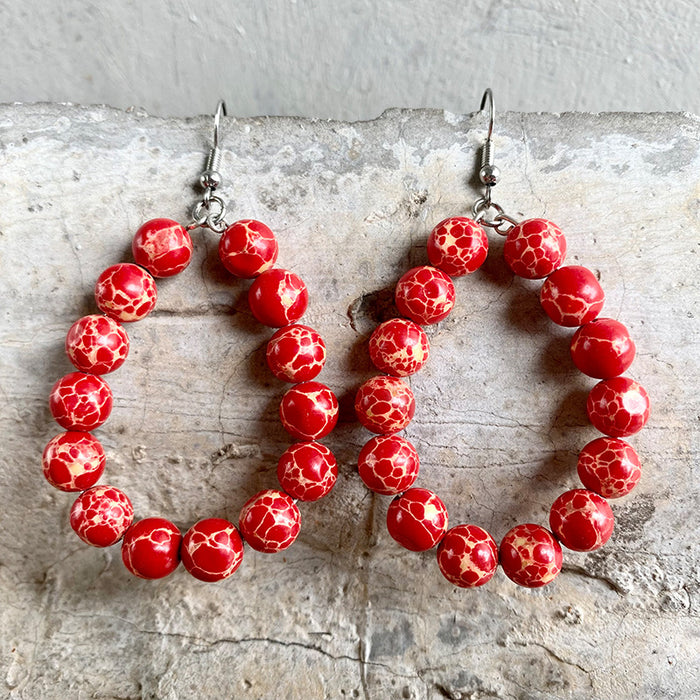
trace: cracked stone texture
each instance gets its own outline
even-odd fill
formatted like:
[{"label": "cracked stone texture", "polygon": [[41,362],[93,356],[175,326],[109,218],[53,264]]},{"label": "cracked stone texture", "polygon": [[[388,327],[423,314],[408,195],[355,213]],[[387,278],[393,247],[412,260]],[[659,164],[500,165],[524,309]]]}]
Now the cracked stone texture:
[{"label": "cracked stone texture", "polygon": [[[122,567],[118,547],[98,551],[79,542],[67,523],[73,496],[52,490],[40,473],[43,444],[58,431],[47,410],[47,395],[54,380],[71,369],[61,346],[72,320],[95,309],[90,290],[103,267],[129,258],[130,236],[143,221],[160,215],[186,221],[211,133],[211,119],[167,120],[117,110],[45,104],[0,107],[0,294],[2,298],[0,392],[2,528],[0,532],[0,694],[12,698],[519,698],[688,698],[700,696],[698,498],[698,331],[700,122],[694,116],[668,114],[501,114],[494,144],[503,176],[494,196],[515,217],[545,216],[557,222],[568,236],[568,262],[586,264],[598,273],[608,296],[604,313],[627,324],[639,351],[630,373],[647,387],[653,400],[652,420],[632,442],[643,459],[643,478],[633,494],[612,503],[618,525],[610,542],[596,554],[565,553],[564,571],[552,585],[535,592],[518,588],[500,573],[480,591],[455,590],[439,573],[433,554],[404,552],[385,532],[386,498],[371,496],[356,475],[355,459],[368,434],[351,419],[352,392],[371,372],[365,342],[378,319],[391,315],[391,286],[409,266],[426,262],[425,241],[432,226],[447,215],[467,214],[479,190],[473,174],[486,125],[482,114],[457,116],[436,111],[390,111],[374,122],[344,123],[285,118],[224,120],[223,194],[234,218],[259,217],[278,233],[281,264],[304,276],[312,298],[305,321],[323,333],[330,358],[321,378],[341,396],[342,423],[327,442],[337,454],[341,475],[332,495],[317,504],[302,504],[302,535],[289,551],[275,556],[247,551],[238,573],[218,585],[199,584],[181,569],[160,583],[136,580]],[[263,366],[268,331],[253,322],[244,299],[248,283],[227,278],[217,260],[215,235],[197,230],[193,264],[180,277],[159,283],[159,307],[147,320],[128,327],[133,347],[126,365],[108,378],[116,397],[112,417],[97,433],[109,454],[105,480],[127,491],[139,516],[162,515],[185,527],[204,516],[236,517],[243,502],[257,489],[275,486],[276,459],[289,443],[275,413],[284,388]],[[561,491],[577,486],[576,452],[597,433],[585,421],[584,398],[593,381],[577,373],[568,356],[569,330],[552,327],[538,306],[535,283],[512,279],[501,258],[502,240],[496,235],[483,270],[456,281],[458,304],[449,319],[430,330],[432,359],[410,382],[417,398],[417,415],[406,432],[421,454],[419,485],[435,489],[448,505],[452,524],[467,521],[486,526],[498,540],[517,522],[546,522],[549,505]]]}]

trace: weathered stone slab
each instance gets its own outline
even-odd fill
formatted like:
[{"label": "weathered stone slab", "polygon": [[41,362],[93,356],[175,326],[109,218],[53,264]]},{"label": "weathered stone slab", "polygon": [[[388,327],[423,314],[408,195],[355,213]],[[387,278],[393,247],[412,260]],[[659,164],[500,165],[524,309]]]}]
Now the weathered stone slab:
[{"label": "weathered stone slab", "polygon": [[[293,119],[225,120],[222,192],[235,218],[259,217],[279,234],[280,264],[302,274],[311,291],[307,321],[326,338],[330,358],[321,378],[340,395],[344,418],[328,442],[338,457],[341,476],[331,496],[316,504],[302,504],[303,534],[287,553],[272,556],[247,551],[241,570],[217,586],[200,584],[181,570],[160,583],[135,580],[122,568],[118,548],[100,551],[79,543],[67,524],[72,497],[52,490],[40,473],[40,450],[55,432],[45,401],[54,380],[71,369],[61,346],[71,321],[94,309],[91,289],[101,269],[129,257],[130,237],[141,222],[156,215],[186,220],[211,130],[210,119],[166,120],[104,108],[40,105],[0,108],[0,299],[0,392],[2,527],[0,534],[0,672],[5,696],[15,698],[345,698],[690,698],[700,695],[698,503],[698,331],[700,122],[690,115],[500,114],[494,142],[503,177],[495,197],[512,215],[550,217],[568,234],[569,260],[598,270],[607,295],[605,313],[628,325],[639,350],[630,374],[644,383],[654,401],[651,423],[632,441],[643,459],[644,476],[635,492],[613,504],[617,529],[606,548],[589,555],[566,552],[562,576],[544,590],[520,590],[500,573],[481,591],[456,590],[440,576],[433,555],[404,552],[388,537],[383,522],[389,501],[369,494],[356,475],[355,459],[368,434],[352,420],[352,392],[371,372],[364,341],[387,309],[392,285],[409,266],[425,262],[425,241],[432,226],[447,215],[466,214],[476,196],[475,155],[486,131],[483,114],[458,116],[431,111],[390,111],[377,121],[351,124]],[[229,279],[218,265],[214,235],[195,231],[195,261],[179,278],[159,283],[159,306],[147,320],[129,327],[133,348],[127,364],[108,379],[116,397],[113,415],[98,433],[108,453],[107,480],[128,491],[139,515],[163,515],[185,528],[202,516],[233,518],[255,489],[275,486],[276,459],[289,443],[275,413],[283,390],[263,366],[268,332],[251,319],[245,300],[247,283]],[[478,522],[500,539],[517,522],[543,522],[554,497],[577,484],[576,453],[596,433],[586,422],[584,402],[592,381],[578,374],[568,359],[568,332],[552,327],[539,308],[536,284],[512,279],[501,259],[502,240],[495,236],[484,269],[457,282],[458,305],[448,320],[431,329],[432,359],[410,382],[419,406],[407,434],[421,454],[420,485],[434,489],[448,505],[452,522]]]}]

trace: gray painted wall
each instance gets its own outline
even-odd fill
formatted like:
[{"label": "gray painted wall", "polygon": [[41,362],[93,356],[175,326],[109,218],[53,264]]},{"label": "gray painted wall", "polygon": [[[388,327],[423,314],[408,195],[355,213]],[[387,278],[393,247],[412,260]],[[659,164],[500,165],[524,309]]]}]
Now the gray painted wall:
[{"label": "gray painted wall", "polygon": [[210,112],[221,95],[227,99],[230,113],[242,116],[270,114],[357,119],[372,118],[391,106],[437,107],[460,113],[475,110],[484,87],[491,85],[502,108],[527,111],[700,111],[700,42],[700,3],[694,1],[610,0],[338,0],[308,1],[118,0],[109,2],[28,0],[0,3],[3,32],[3,59],[0,63],[0,101],[104,103],[124,108],[135,105],[162,116],[184,116]]}]

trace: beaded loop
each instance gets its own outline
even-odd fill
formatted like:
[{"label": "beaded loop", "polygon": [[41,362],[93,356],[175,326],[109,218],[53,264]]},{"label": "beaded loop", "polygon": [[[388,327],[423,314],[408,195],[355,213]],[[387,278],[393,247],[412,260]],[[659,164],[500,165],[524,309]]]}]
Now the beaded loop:
[{"label": "beaded loop", "polygon": [[[591,551],[603,545],[612,534],[614,518],[606,499],[624,495],[634,487],[640,476],[639,461],[632,447],[617,438],[635,433],[646,423],[649,413],[649,398],[639,383],[619,375],[629,367],[634,356],[634,345],[623,325],[610,319],[595,320],[603,307],[604,294],[592,272],[579,266],[561,268],[566,251],[566,240],[557,226],[541,218],[517,222],[505,213],[501,206],[490,200],[490,187],[485,196],[475,202],[473,226],[482,225],[509,236],[504,247],[505,262],[514,274],[529,279],[545,279],[540,296],[542,306],[553,321],[566,327],[577,328],[572,347],[573,364],[588,375],[606,378],[591,390],[586,406],[592,425],[611,437],[590,442],[581,453],[578,468],[584,488],[567,491],[556,500],[549,515],[552,532],[535,523],[518,525],[505,535],[498,551],[491,535],[476,525],[458,525],[447,532],[447,510],[436,494],[413,485],[418,475],[418,454],[410,443],[397,434],[412,420],[415,404],[412,391],[392,374],[401,374],[392,358],[411,358],[416,341],[408,333],[393,334],[386,350],[377,341],[388,324],[431,324],[448,316],[454,302],[454,285],[439,287],[440,275],[458,277],[474,271],[487,256],[480,257],[477,264],[465,268],[464,261],[472,256],[474,240],[467,236],[449,235],[437,254],[430,255],[437,236],[444,238],[445,222],[458,221],[463,228],[469,227],[459,216],[439,223],[428,238],[428,254],[434,267],[413,268],[397,282],[396,292],[398,311],[411,319],[386,320],[370,338],[370,356],[376,367],[387,374],[370,377],[356,392],[355,408],[359,421],[371,432],[380,433],[361,449],[357,467],[364,484],[375,493],[395,496],[386,516],[389,533],[402,547],[419,552],[438,545],[437,558],[440,571],[456,587],[475,587],[487,583],[495,573],[499,561],[505,574],[518,585],[534,588],[550,583],[562,569],[562,545],[577,551]],[[428,282],[419,285],[418,273]],[[423,362],[409,368],[418,372]]]},{"label": "beaded loop", "polygon": [[[172,522],[158,517],[146,517],[133,524],[133,509],[127,495],[112,487],[95,484],[103,473],[105,458],[101,444],[88,432],[106,421],[112,406],[112,392],[102,376],[118,368],[126,358],[130,342],[120,323],[141,320],[153,309],[156,299],[155,279],[144,268],[131,264],[114,265],[102,274],[95,295],[106,316],[96,314],[84,317],[71,326],[66,344],[67,356],[79,370],[56,381],[49,402],[56,421],[69,431],[53,438],[44,450],[43,467],[46,480],[58,490],[80,493],[71,510],[70,524],[81,539],[96,547],[110,546],[122,540],[122,559],[127,569],[139,578],[156,579],[170,575],[183,559],[186,569],[199,580],[214,581],[230,576],[241,564],[243,549],[241,537],[254,549],[273,553],[291,546],[300,532],[301,514],[294,500],[314,501],[328,494],[337,479],[337,465],[330,450],[318,442],[304,443],[301,449],[288,450],[278,477],[283,490],[268,489],[252,496],[240,511],[239,528],[226,520],[211,518],[195,523],[184,536]],[[331,389],[316,381],[300,382],[319,373],[325,361],[325,346],[318,332],[306,326],[288,326],[305,312],[308,295],[303,281],[293,273],[271,267],[276,259],[277,243],[272,232],[262,223],[245,219],[230,228],[266,233],[268,255],[260,278],[288,281],[287,286],[270,284],[261,296],[251,297],[251,313],[268,325],[286,327],[271,340],[268,355],[277,358],[271,366],[281,381],[294,383],[281,402],[282,425],[299,440],[319,439],[329,434],[337,422],[338,402]],[[186,230],[198,225],[222,233],[227,229],[223,201],[208,191],[195,209],[195,223],[185,228],[170,219],[153,219],[142,226],[135,236],[134,250],[157,276],[172,276],[188,265],[192,246]],[[224,246],[221,262],[229,269],[248,271],[252,262],[247,246],[236,249]],[[292,284],[300,300],[289,309],[284,304]],[[316,350],[309,353],[308,338],[313,338]],[[285,337],[283,352],[279,348],[280,333]]]}]

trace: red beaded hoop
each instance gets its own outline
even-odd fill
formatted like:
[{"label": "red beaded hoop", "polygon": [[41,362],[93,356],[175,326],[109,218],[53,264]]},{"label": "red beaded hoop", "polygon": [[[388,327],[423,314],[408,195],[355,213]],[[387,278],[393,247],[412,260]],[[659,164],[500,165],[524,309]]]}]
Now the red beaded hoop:
[{"label": "red beaded hoop", "polygon": [[603,306],[604,294],[594,274],[580,266],[562,267],[567,243],[557,225],[543,219],[533,219],[511,226],[504,247],[505,262],[514,274],[531,279],[546,278],[540,293],[541,304],[550,319],[561,326],[578,327],[570,344],[573,363],[587,375],[603,379],[591,389],[586,407],[591,423],[608,436],[591,441],[581,452],[578,469],[584,488],[564,492],[553,504],[550,516],[551,532],[538,524],[517,525],[505,535],[499,548],[491,535],[477,525],[463,524],[448,529],[447,509],[438,496],[428,489],[413,487],[418,475],[418,453],[408,440],[396,434],[410,423],[416,406],[412,390],[400,379],[420,370],[429,354],[428,338],[420,327],[445,319],[456,302],[453,278],[474,272],[486,260],[487,233],[477,221],[463,217],[451,217],[437,224],[428,238],[427,249],[432,265],[414,268],[401,277],[396,287],[396,305],[405,318],[392,319],[377,326],[369,340],[369,354],[376,368],[387,374],[374,376],[363,383],[356,393],[355,408],[359,421],[369,430],[378,434],[363,447],[358,460],[358,471],[365,485],[375,493],[395,496],[387,512],[387,530],[400,545],[417,552],[437,547],[437,561],[442,574],[457,587],[478,587],[492,579],[499,561],[507,576],[521,586],[538,587],[553,581],[563,565],[561,545],[576,551],[592,551],[604,545],[612,533],[614,518],[606,499],[622,496],[630,492],[640,477],[639,460],[633,448],[620,438],[639,432],[649,417],[649,397],[639,383],[621,375],[631,364],[636,349],[624,325],[611,319],[597,318]]},{"label": "red beaded hoop", "polygon": [[[308,305],[306,284],[295,273],[274,267],[279,249],[274,234],[264,223],[246,219],[226,226],[224,202],[213,193],[221,178],[208,167],[201,179],[206,192],[187,227],[168,219],[154,219],[143,224],[135,234],[132,247],[135,263],[122,263],[108,268],[99,276],[95,289],[96,304],[102,313],[85,316],[72,325],[65,340],[68,357],[78,370],[59,379],[52,389],[49,402],[53,417],[67,431],[52,438],[44,450],[42,461],[46,480],[60,491],[81,492],[71,508],[70,525],[83,541],[99,548],[121,542],[122,561],[130,572],[145,579],[163,578],[174,571],[181,560],[192,575],[203,581],[216,581],[228,577],[241,565],[244,542],[260,552],[278,552],[292,545],[299,533],[302,519],[296,500],[314,501],[328,494],[337,479],[336,460],[329,449],[317,441],[332,432],[338,417],[338,402],[331,389],[314,380],[325,364],[326,348],[318,332],[298,324]],[[170,277],[187,268],[193,250],[189,231],[200,226],[221,234],[219,252],[223,266],[237,277],[254,278],[248,296],[251,313],[262,323],[279,329],[268,342],[267,361],[276,378],[295,385],[284,394],[279,408],[283,426],[296,441],[279,459],[278,475],[281,489],[266,489],[252,496],[241,509],[238,526],[221,518],[207,518],[196,523],[183,535],[173,523],[155,516],[136,521],[129,497],[112,486],[97,484],[104,470],[105,454],[100,442],[88,432],[104,424],[112,409],[112,392],[102,376],[120,367],[129,353],[129,338],[122,324],[143,319],[154,309],[158,295],[154,278]],[[209,163],[217,162],[219,118],[225,111],[221,102],[215,120],[215,145]]]}]

